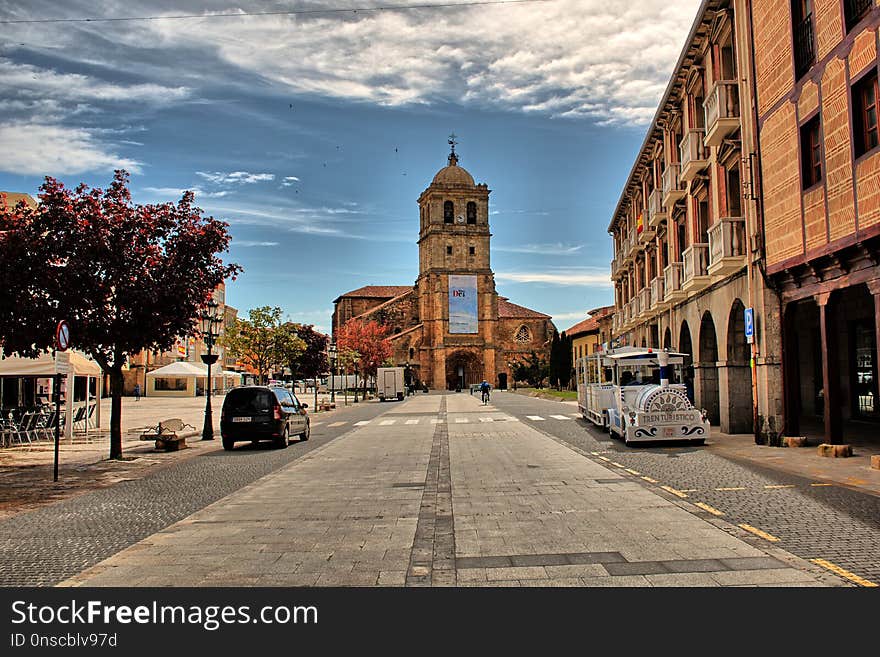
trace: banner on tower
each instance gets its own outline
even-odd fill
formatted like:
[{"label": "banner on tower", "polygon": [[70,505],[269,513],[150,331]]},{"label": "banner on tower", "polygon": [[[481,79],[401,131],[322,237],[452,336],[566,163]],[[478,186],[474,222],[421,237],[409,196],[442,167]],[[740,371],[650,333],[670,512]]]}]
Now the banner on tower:
[{"label": "banner on tower", "polygon": [[449,275],[449,334],[478,334],[477,275]]}]

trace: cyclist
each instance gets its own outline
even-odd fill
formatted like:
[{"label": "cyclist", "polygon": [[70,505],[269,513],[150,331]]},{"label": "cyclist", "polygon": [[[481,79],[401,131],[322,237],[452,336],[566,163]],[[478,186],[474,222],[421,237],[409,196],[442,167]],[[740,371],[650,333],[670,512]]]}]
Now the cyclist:
[{"label": "cyclist", "polygon": [[481,398],[484,405],[489,402],[490,394],[490,384],[485,380],[483,380],[480,385],[481,394]]}]

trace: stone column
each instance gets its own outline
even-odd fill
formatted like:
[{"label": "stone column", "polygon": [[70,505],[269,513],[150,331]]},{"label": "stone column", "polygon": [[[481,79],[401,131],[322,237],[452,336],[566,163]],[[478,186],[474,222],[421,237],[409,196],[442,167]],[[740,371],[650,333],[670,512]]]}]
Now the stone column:
[{"label": "stone column", "polygon": [[821,293],[816,298],[820,313],[820,325],[824,404],[825,441],[829,444],[836,445],[843,444],[842,419],[840,403],[839,384],[840,375],[837,370],[838,356],[838,348],[836,336],[834,336],[835,322],[834,314],[829,306],[830,297],[831,293]]},{"label": "stone column", "polygon": [[875,345],[875,371],[880,372],[880,279],[876,279],[867,283],[868,288],[872,295],[874,300]]},{"label": "stone column", "polygon": [[782,344],[782,363],[783,409],[785,436],[800,436],[800,391],[798,383],[799,352],[797,346],[797,337],[793,315],[796,311],[795,304],[790,303],[783,309],[782,331],[783,335]]}]

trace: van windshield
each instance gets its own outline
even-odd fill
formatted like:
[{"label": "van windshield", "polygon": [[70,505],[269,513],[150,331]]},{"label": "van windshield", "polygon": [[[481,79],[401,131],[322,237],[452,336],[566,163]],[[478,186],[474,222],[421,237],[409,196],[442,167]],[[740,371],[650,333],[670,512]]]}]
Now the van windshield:
[{"label": "van windshield", "polygon": [[273,396],[265,390],[253,389],[243,389],[229,392],[224,402],[224,406],[227,411],[233,413],[261,413],[268,412],[272,405]]}]

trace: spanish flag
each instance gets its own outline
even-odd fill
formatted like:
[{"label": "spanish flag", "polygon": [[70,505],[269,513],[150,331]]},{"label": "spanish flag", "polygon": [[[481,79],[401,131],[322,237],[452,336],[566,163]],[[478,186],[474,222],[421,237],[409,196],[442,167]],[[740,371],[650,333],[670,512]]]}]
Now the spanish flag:
[{"label": "spanish flag", "polygon": [[640,212],[637,219],[637,234],[641,234],[643,231],[643,214],[644,213]]}]

